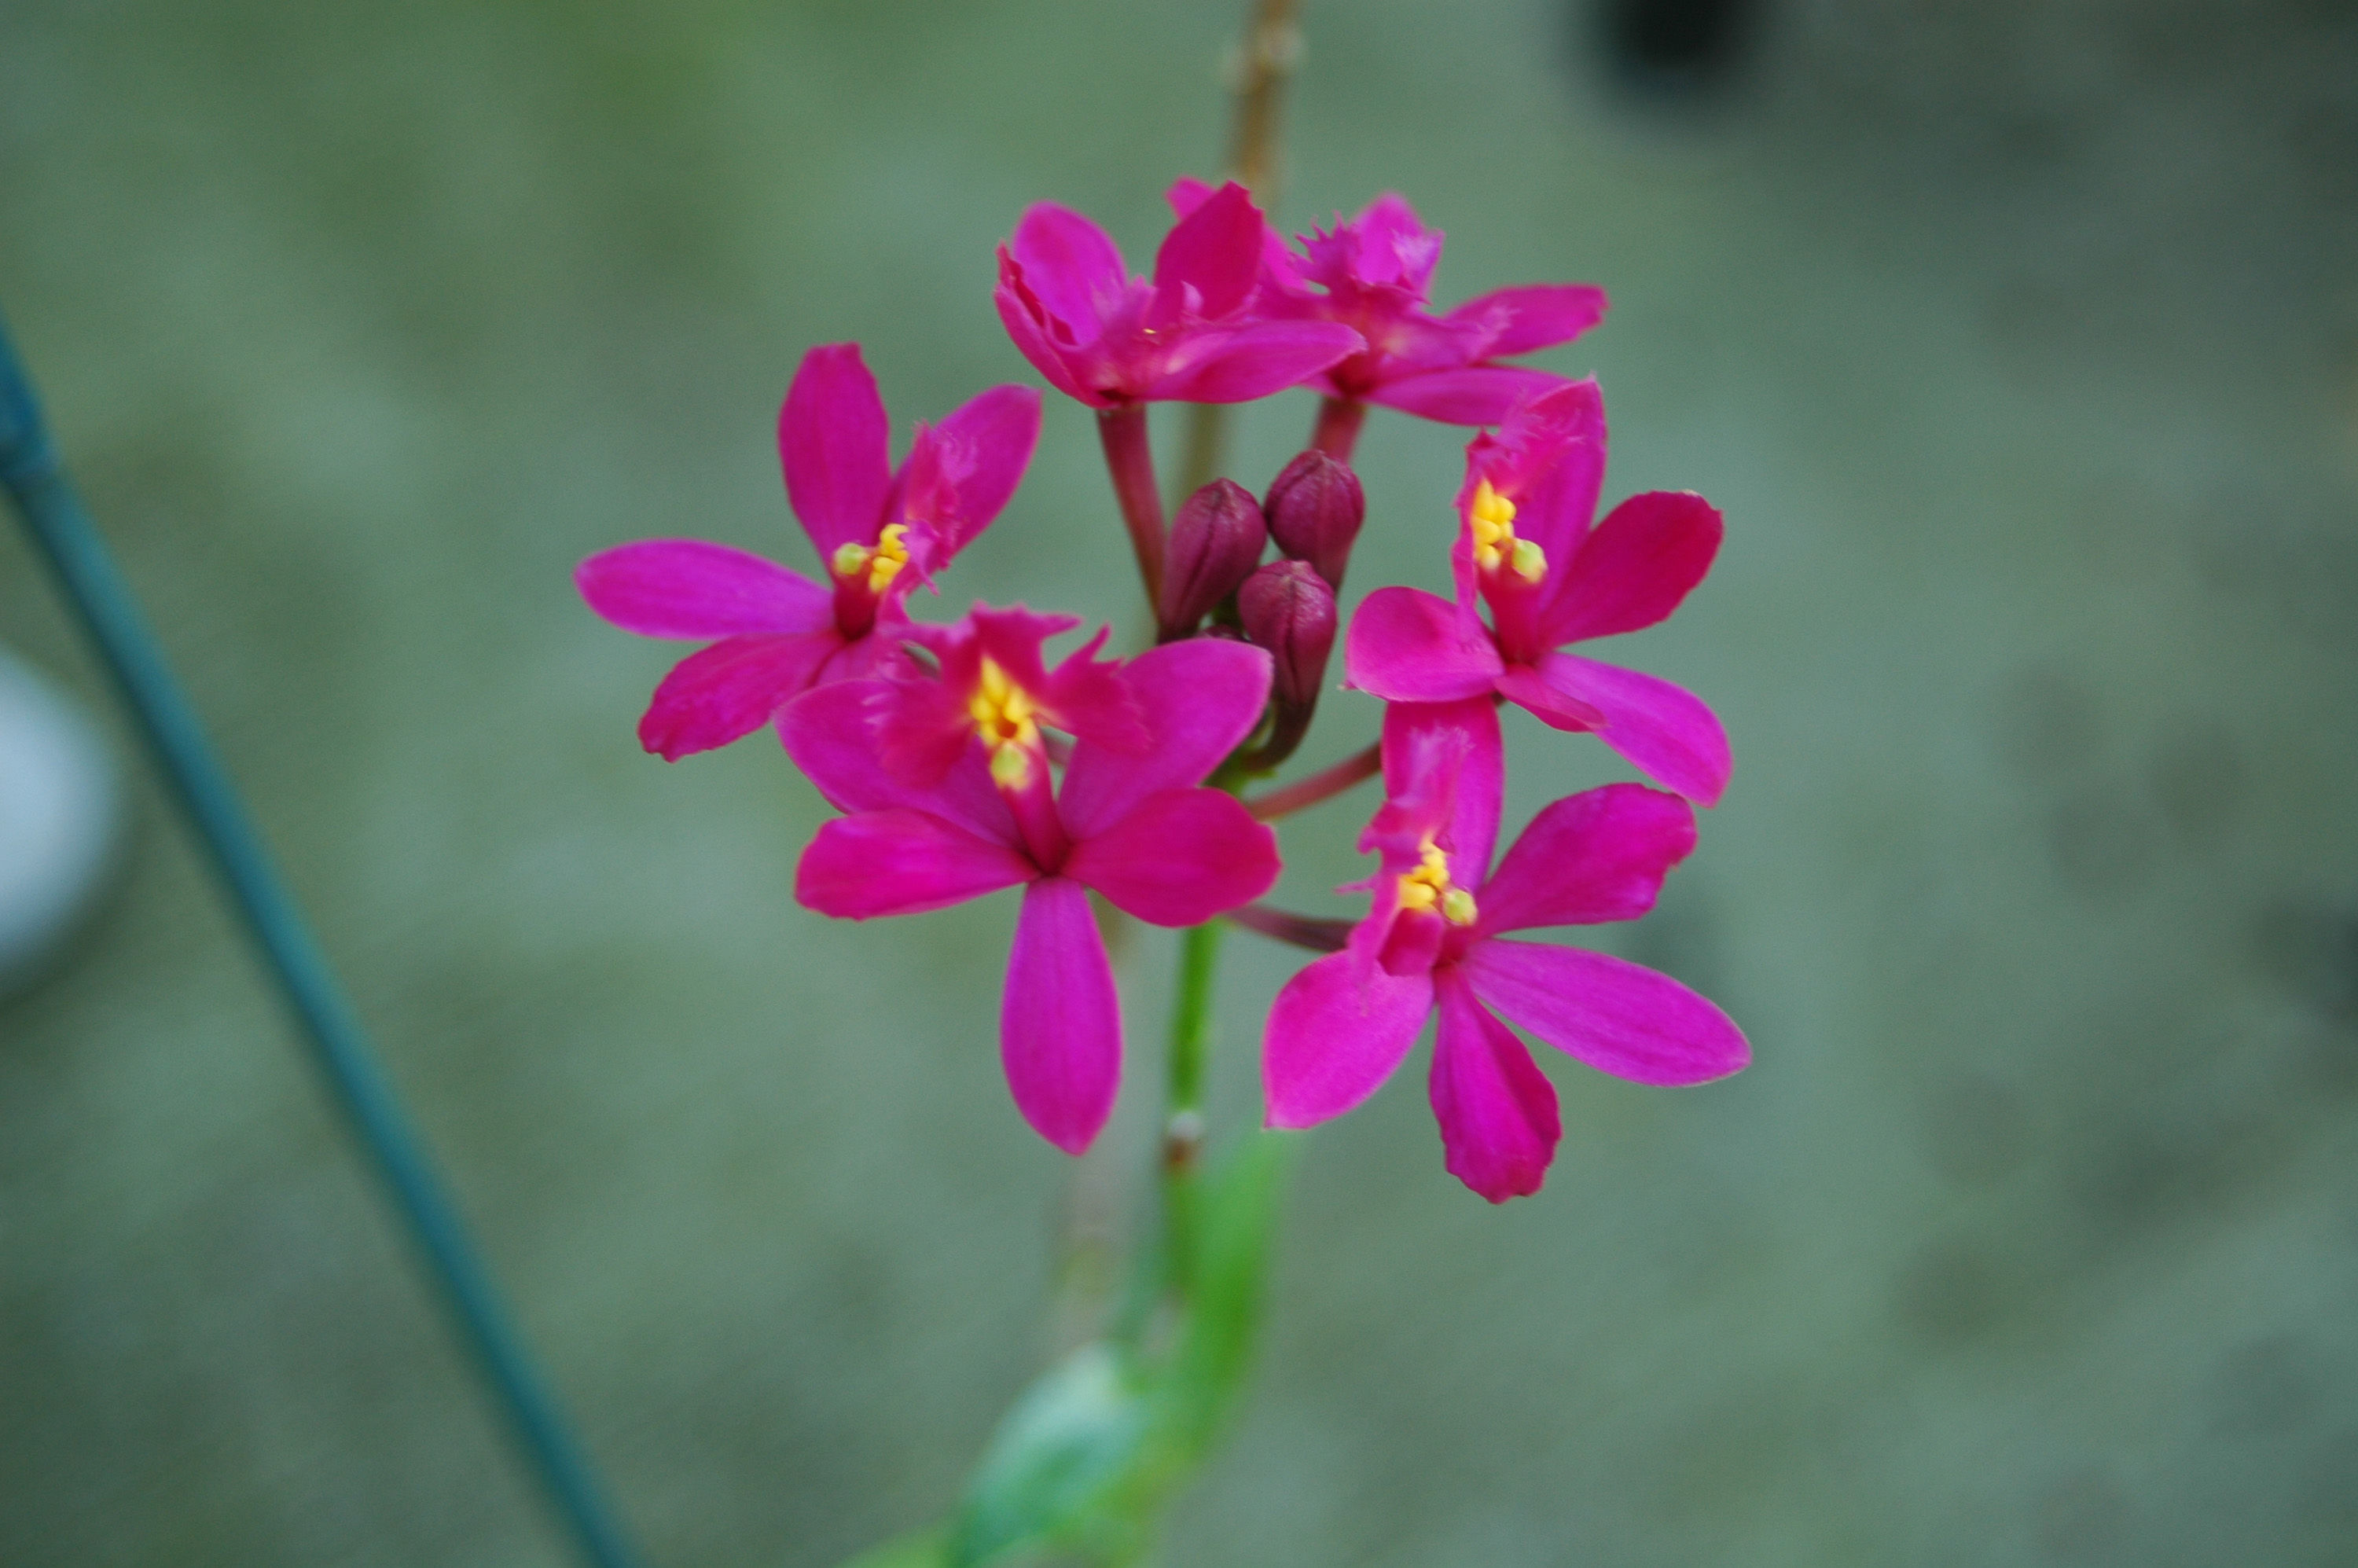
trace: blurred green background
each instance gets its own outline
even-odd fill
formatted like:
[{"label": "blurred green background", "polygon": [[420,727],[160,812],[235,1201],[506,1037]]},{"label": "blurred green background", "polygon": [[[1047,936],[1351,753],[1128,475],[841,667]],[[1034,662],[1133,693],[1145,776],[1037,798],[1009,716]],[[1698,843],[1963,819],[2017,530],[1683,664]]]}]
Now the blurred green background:
[{"label": "blurred green background", "polygon": [[[1758,1065],[1704,1090],[1649,1091],[1554,1060],[1567,1135],[1545,1193],[1494,1212],[1444,1176],[1417,1067],[1303,1151],[1258,1391],[1172,1532],[1173,1565],[2331,1564],[2358,1558],[2358,8],[2343,2],[1761,3],[1705,70],[1631,74],[1591,5],[1312,5],[1280,214],[1295,227],[1397,188],[1449,233],[1441,298],[1527,280],[1603,282],[1614,314],[1552,366],[1602,376],[1617,443],[1607,492],[1697,488],[1728,514],[1722,564],[1677,620],[1618,651],[1713,700],[1736,740],[1736,782],[1652,919],[1603,938],[1708,990],[1749,1029]],[[855,930],[792,903],[792,860],[825,808],[763,739],[670,768],[639,753],[631,725],[675,650],[605,628],[572,596],[573,562],[630,537],[694,534],[807,562],[777,481],[771,420],[806,346],[859,338],[901,427],[1027,371],[991,312],[992,246],[1038,198],[1088,211],[1144,265],[1172,176],[1217,168],[1237,3],[298,5],[15,0],[0,10],[0,295],[81,477],[656,1563],[821,1565],[938,1513],[1000,1411],[1055,1348],[1055,1234],[1127,1226],[1173,944],[1144,932],[1123,953],[1134,1066],[1116,1130],[1078,1169],[1026,1131],[1006,1100],[991,1037],[1011,898]],[[125,887],[65,967],[0,1007],[0,1563],[554,1564],[562,1559],[178,827],[149,791]],[[1030,483],[949,580],[951,592],[1141,622],[1086,415],[1054,402]],[[1372,514],[1350,587],[1442,582],[1462,434],[1376,412],[1361,452]],[[28,552],[0,533],[0,639],[103,708],[106,697]],[[1232,941],[1215,1137],[1254,1119],[1257,1020],[1293,957]],[[1512,817],[1620,772],[1602,748],[1511,724]],[[1290,902],[1336,914],[1365,798],[1288,825]],[[1257,490],[1305,435],[1312,406],[1293,395],[1244,417],[1229,471]],[[1364,742],[1375,704],[1335,697],[1310,760]]]}]

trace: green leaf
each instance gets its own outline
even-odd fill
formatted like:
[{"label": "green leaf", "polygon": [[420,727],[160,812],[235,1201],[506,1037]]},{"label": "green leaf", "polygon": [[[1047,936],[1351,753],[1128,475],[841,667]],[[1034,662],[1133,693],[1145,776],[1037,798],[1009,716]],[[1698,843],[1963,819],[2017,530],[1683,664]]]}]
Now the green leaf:
[{"label": "green leaf", "polygon": [[[1135,1527],[1103,1508],[1134,1474],[1150,1434],[1152,1412],[1144,1387],[1114,1347],[1098,1342],[1083,1347],[1037,1381],[1006,1416],[979,1465],[949,1538],[944,1562],[951,1568],[975,1568],[1020,1548],[1134,1533]],[[1120,1553],[1128,1543],[1108,1539],[1098,1550]]]},{"label": "green leaf", "polygon": [[1187,1466],[1200,1461],[1216,1437],[1249,1370],[1258,1338],[1275,1224],[1296,1140],[1282,1134],[1260,1133],[1236,1150],[1207,1183],[1198,1212],[1193,1295],[1173,1362],[1159,1382],[1170,1437]]}]

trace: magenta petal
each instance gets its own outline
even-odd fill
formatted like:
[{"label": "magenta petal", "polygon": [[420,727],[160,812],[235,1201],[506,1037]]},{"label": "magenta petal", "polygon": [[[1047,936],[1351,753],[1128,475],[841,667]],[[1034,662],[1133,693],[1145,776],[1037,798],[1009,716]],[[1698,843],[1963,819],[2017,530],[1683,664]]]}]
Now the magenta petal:
[{"label": "magenta petal", "polygon": [[767,724],[778,710],[808,687],[823,663],[843,645],[841,636],[830,630],[801,633],[730,637],[678,663],[659,685],[637,730],[643,747],[669,760],[725,745]]},{"label": "magenta petal", "polygon": [[779,713],[776,727],[784,750],[827,801],[840,810],[855,812],[909,807],[938,816],[983,838],[1013,846],[1022,840],[1010,808],[990,778],[979,748],[970,748],[936,785],[922,788],[904,785],[882,766],[873,722],[875,699],[888,690],[890,682],[849,680],[815,687]]},{"label": "magenta petal", "polygon": [[1200,351],[1174,355],[1170,367],[1138,395],[1142,398],[1211,403],[1251,401],[1298,385],[1365,345],[1357,331],[1338,323],[1317,321],[1266,321],[1251,323],[1225,332]]},{"label": "magenta petal", "polygon": [[1668,681],[1621,667],[1559,653],[1546,655],[1538,667],[1542,677],[1558,692],[1599,709],[1607,721],[1598,737],[1650,777],[1704,806],[1714,805],[1724,791],[1732,767],[1728,743],[1715,715],[1700,699]]},{"label": "magenta petal", "polygon": [[[1022,291],[1012,283],[1002,283],[994,293],[994,302],[1005,328],[1019,351],[1055,389],[1093,407],[1109,406],[1109,401],[1086,389],[1067,363],[1064,349],[1050,339],[1027,303]],[[1001,251],[1003,274],[1009,266]]]},{"label": "magenta petal", "polygon": [[1051,316],[1075,331],[1076,342],[1085,344],[1097,337],[1105,316],[1124,297],[1128,280],[1124,263],[1114,243],[1087,217],[1057,204],[1042,202],[1026,209],[1009,243],[1014,263],[1021,268],[1023,285]]},{"label": "magenta petal", "polygon": [[1601,395],[1594,379],[1562,384],[1521,409],[1499,436],[1517,436],[1535,461],[1518,495],[1517,535],[1539,545],[1545,554],[1552,578],[1561,584],[1588,536],[1602,488],[1606,460],[1606,433]]},{"label": "magenta petal", "polygon": [[1027,887],[1014,937],[1001,1007],[1001,1053],[1010,1087],[1019,1109],[1036,1131],[1067,1153],[1078,1155],[1091,1144],[1114,1104],[1120,1067],[1121,1027],[1115,980],[1086,893],[1078,882],[1049,876]]},{"label": "magenta petal", "polygon": [[1131,659],[1121,670],[1152,737],[1150,747],[1127,752],[1084,742],[1077,745],[1058,799],[1062,817],[1075,837],[1087,839],[1130,812],[1144,796],[1165,788],[1199,784],[1248,735],[1262,715],[1271,679],[1270,655],[1248,644],[1213,639],[1192,639],[1158,647]]},{"label": "magenta petal", "polygon": [[1721,542],[1724,523],[1718,511],[1695,493],[1654,492],[1632,497],[1615,508],[1589,535],[1565,571],[1543,620],[1548,643],[1556,644],[1635,631],[1665,620],[1708,571]]},{"label": "magenta petal", "polygon": [[946,460],[956,475],[957,514],[942,522],[939,557],[929,565],[936,568],[995,519],[1022,481],[1036,445],[1041,417],[1040,394],[1029,387],[1009,384],[991,388],[958,407],[932,428],[934,439],[951,456]]},{"label": "magenta petal", "polygon": [[1444,1141],[1446,1169],[1472,1190],[1494,1204],[1539,1191],[1561,1135],[1557,1100],[1552,1086],[1534,1064],[1522,1042],[1482,1007],[1462,974],[1454,968],[1435,976],[1439,1023],[1429,1080],[1429,1094]]},{"label": "magenta petal", "polygon": [[1165,926],[1193,925],[1263,895],[1273,885],[1282,868],[1274,832],[1257,821],[1235,797],[1209,788],[1176,788],[1151,795],[1113,825],[1073,846],[1060,873],[1090,886],[1138,919]]},{"label": "magenta petal", "polygon": [[730,546],[698,540],[661,539],[636,542],[592,555],[576,568],[576,583],[591,610],[614,625],[644,636],[698,641],[741,634],[814,632],[833,624],[832,592],[771,561]]},{"label": "magenta petal", "polygon": [[1567,384],[1564,378],[1541,371],[1503,366],[1473,366],[1413,374],[1382,383],[1367,393],[1367,400],[1441,423],[1471,427],[1500,424],[1520,403]]},{"label": "magenta petal", "polygon": [[790,387],[779,417],[779,442],[790,503],[825,562],[845,543],[873,545],[882,523],[882,512],[891,485],[888,416],[856,342],[814,348],[806,354]]},{"label": "magenta petal", "polygon": [[1433,1003],[1433,983],[1425,973],[1399,978],[1376,969],[1363,986],[1349,954],[1334,954],[1309,964],[1282,989],[1271,1007],[1264,1035],[1263,1069],[1266,1126],[1283,1129],[1310,1127],[1353,1109],[1382,1085],[1412,1046]]},{"label": "magenta petal", "polygon": [[1382,772],[1388,797],[1398,799],[1412,790],[1422,736],[1437,731],[1460,730],[1466,738],[1466,752],[1454,779],[1450,817],[1438,840],[1449,856],[1452,878],[1467,888],[1478,890],[1488,874],[1503,806],[1505,758],[1496,706],[1484,697],[1443,705],[1393,704],[1386,709],[1381,736]]},{"label": "magenta petal", "polygon": [[1503,664],[1487,633],[1476,624],[1471,631],[1455,605],[1429,593],[1403,587],[1386,587],[1368,595],[1355,613],[1346,639],[1346,672],[1350,685],[1389,701],[1437,702],[1473,697],[1489,692],[1503,671]]},{"label": "magenta petal", "polygon": [[1448,320],[1479,322],[1488,330],[1484,357],[1506,357],[1571,342],[1602,319],[1608,302],[1604,289],[1591,285],[1538,285],[1503,288],[1470,299],[1448,313]]},{"label": "magenta petal", "polygon": [[1533,927],[1635,920],[1652,908],[1665,873],[1692,851],[1695,839],[1693,809],[1683,799],[1631,784],[1616,784],[1556,801],[1542,810],[1518,838],[1480,893],[1480,929],[1484,934]]},{"label": "magenta petal", "polygon": [[1193,315],[1215,319],[1229,316],[1244,306],[1257,281],[1266,221],[1243,187],[1231,180],[1193,208],[1173,226],[1158,251],[1154,271],[1156,326],[1176,321],[1191,289],[1195,296]]},{"label": "magenta petal", "polygon": [[1550,686],[1535,668],[1528,665],[1509,665],[1498,680],[1497,688],[1501,696],[1527,709],[1554,729],[1583,733],[1602,729],[1606,721],[1600,710]]},{"label": "magenta petal", "polygon": [[795,899],[805,906],[832,917],[856,919],[919,913],[961,903],[1038,877],[1037,867],[1024,856],[921,811],[895,808],[851,815],[826,822],[800,858],[795,875]]},{"label": "magenta petal", "polygon": [[1668,977],[1608,955],[1568,947],[1493,939],[1476,943],[1460,967],[1482,1000],[1536,1037],[1597,1069],[1632,1081],[1660,1086],[1693,1085],[1730,1075],[1748,1065],[1751,1052],[1743,1035],[1717,1006]]}]

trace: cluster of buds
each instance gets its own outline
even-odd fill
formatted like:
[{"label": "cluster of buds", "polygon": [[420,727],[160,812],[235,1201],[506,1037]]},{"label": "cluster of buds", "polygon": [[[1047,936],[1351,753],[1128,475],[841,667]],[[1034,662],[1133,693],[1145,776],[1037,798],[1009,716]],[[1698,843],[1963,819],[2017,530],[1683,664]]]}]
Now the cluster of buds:
[{"label": "cluster of buds", "polygon": [[[999,255],[998,310],[1016,347],[1054,388],[1097,411],[1114,489],[1155,618],[1155,646],[1127,660],[1102,656],[1109,628],[1052,663],[1044,648],[1080,619],[979,604],[952,625],[917,622],[906,607],[1000,512],[1022,479],[1038,434],[1040,395],[1022,385],[993,387],[916,435],[896,468],[884,406],[854,344],[811,350],[788,391],[778,430],[788,495],[825,571],[819,581],[742,551],[697,540],[645,540],[592,557],[578,581],[600,615],[641,635],[708,642],[663,679],[639,729],[645,748],[673,760],[767,727],[840,816],[822,827],[797,866],[796,898],[817,912],[849,920],[931,910],[1013,886],[1024,889],[1001,1008],[1001,1054],[1015,1104],[1044,1138],[1076,1154],[1097,1137],[1119,1089],[1122,1029],[1115,979],[1087,892],[1151,924],[1190,926],[1219,916],[1323,952],[1278,993],[1262,1044],[1267,1122],[1303,1127],[1351,1109],[1388,1077],[1437,1012],[1431,1093],[1451,1172],[1492,1202],[1538,1189],[1560,1135],[1554,1094],[1508,1023],[1604,1071],[1653,1084],[1699,1083],[1743,1066],[1748,1047],[1715,1006],[1666,977],[1594,951],[1503,939],[1509,931],[1637,918],[1694,842],[1693,806],[1714,803],[1729,773],[1725,738],[1705,705],[1670,683],[1565,649],[1663,620],[1710,568],[1721,518],[1692,493],[1640,494],[1595,522],[1606,453],[1598,388],[1506,360],[1574,339],[1602,317],[1604,294],[1584,284],[1505,288],[1435,314],[1427,293],[1443,240],[1397,195],[1288,244],[1238,186],[1182,181],[1169,192],[1176,221],[1143,278],[1087,218],[1048,203],[1029,209]],[[1453,598],[1385,586],[1361,602],[1343,640],[1346,684],[1388,705],[1374,756],[1248,801],[1239,793],[1289,759],[1313,721],[1340,626],[1337,599],[1368,504],[1349,459],[1369,405],[1474,427],[1451,550]],[[1246,403],[1299,385],[1322,395],[1312,442],[1259,495],[1225,478],[1196,490],[1165,526],[1143,420],[1148,402]],[[1260,904],[1282,869],[1271,818],[1379,773],[1385,795],[1359,845],[1381,860],[1358,923],[1312,921]],[[1556,730],[1595,734],[1661,787],[1614,784],[1555,801],[1493,866],[1507,764],[1497,709],[1519,704]]]}]

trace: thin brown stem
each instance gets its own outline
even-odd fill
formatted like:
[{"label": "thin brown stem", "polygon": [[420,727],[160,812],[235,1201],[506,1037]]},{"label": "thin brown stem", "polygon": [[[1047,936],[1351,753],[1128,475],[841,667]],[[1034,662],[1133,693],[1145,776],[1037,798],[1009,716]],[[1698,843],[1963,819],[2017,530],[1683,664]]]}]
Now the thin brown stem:
[{"label": "thin brown stem", "polygon": [[1160,604],[1164,564],[1165,525],[1156,481],[1144,404],[1132,404],[1099,412],[1099,432],[1109,475],[1132,544],[1150,611]]},{"label": "thin brown stem", "polygon": [[1226,919],[1260,935],[1317,952],[1329,953],[1342,950],[1347,944],[1353,922],[1309,917],[1255,903],[1228,912]]},{"label": "thin brown stem", "polygon": [[[1296,0],[1256,0],[1244,37],[1231,63],[1236,103],[1227,162],[1228,173],[1249,189],[1265,214],[1274,215],[1279,202],[1281,177],[1278,145],[1283,91],[1302,55],[1302,37],[1295,18]],[[1191,405],[1187,416],[1181,495],[1191,494],[1218,475],[1223,453],[1228,411],[1226,405]]]},{"label": "thin brown stem", "polygon": [[1375,743],[1309,776],[1244,802],[1256,820],[1272,821],[1342,793],[1381,772],[1380,742]]}]

